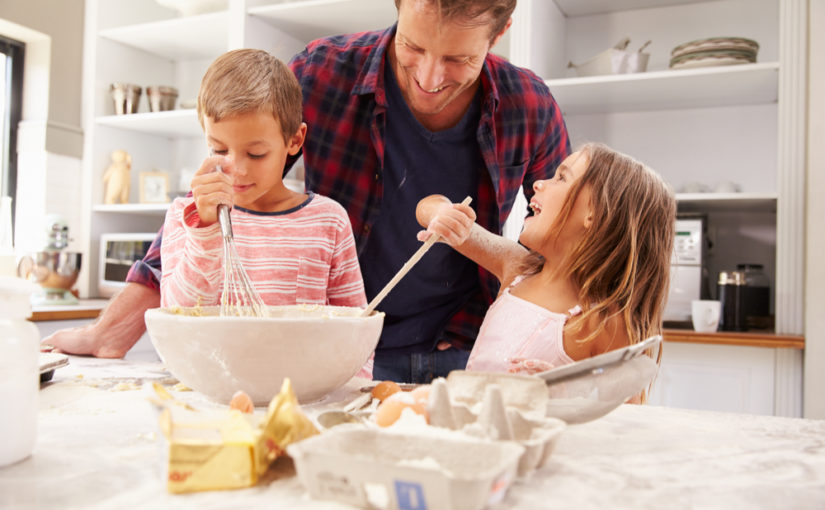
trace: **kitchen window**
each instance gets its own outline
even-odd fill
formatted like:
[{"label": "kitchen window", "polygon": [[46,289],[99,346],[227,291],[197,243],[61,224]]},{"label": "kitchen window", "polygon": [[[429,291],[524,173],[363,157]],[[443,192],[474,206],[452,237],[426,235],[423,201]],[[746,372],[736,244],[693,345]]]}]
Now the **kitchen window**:
[{"label": "kitchen window", "polygon": [[16,192],[17,172],[17,129],[21,120],[24,53],[25,45],[20,42],[0,36],[0,169],[2,173],[0,177],[0,196],[7,196],[14,197]]}]

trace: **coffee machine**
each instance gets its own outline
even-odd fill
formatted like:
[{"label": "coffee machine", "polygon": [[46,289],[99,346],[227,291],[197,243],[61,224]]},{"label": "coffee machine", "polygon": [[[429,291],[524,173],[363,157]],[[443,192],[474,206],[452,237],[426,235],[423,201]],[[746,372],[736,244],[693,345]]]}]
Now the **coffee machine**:
[{"label": "coffee machine", "polygon": [[663,315],[663,321],[680,323],[691,322],[691,302],[702,298],[707,292],[705,260],[706,255],[704,237],[705,218],[700,215],[690,217],[680,217],[676,222],[674,245],[671,261],[670,285],[668,298]]}]

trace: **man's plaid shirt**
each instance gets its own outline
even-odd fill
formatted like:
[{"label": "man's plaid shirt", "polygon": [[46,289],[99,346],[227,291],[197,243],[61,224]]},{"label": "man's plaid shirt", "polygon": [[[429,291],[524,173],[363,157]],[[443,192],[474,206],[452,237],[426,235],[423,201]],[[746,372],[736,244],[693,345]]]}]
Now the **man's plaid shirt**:
[{"label": "man's plaid shirt", "polygon": [[[383,192],[382,172],[385,149],[384,136],[388,112],[384,83],[385,54],[397,28],[393,26],[385,30],[330,37],[314,41],[291,60],[290,65],[303,89],[303,111],[308,130],[303,152],[306,188],[339,201],[348,212],[360,256],[379,213]],[[500,234],[521,185],[529,200],[534,181],[552,177],[556,168],[570,152],[569,139],[560,109],[542,80],[528,70],[517,68],[498,56],[488,54],[481,74],[482,112],[476,136],[487,168],[481,171],[477,199],[474,205],[479,225]],[[479,268],[481,291],[445,325],[443,337],[433,340],[447,340],[459,347],[470,348],[486,311],[499,289],[496,277]],[[156,240],[146,258],[134,265],[127,280],[156,286],[154,267],[159,267],[159,244]],[[369,270],[369,261],[361,260],[362,270]]]}]

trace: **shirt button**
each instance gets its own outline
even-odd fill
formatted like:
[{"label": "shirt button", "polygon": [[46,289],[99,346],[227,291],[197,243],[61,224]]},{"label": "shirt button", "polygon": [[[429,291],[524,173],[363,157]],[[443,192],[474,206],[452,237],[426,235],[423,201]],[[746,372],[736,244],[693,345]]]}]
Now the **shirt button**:
[{"label": "shirt button", "polygon": [[380,175],[379,173],[375,173],[374,176],[374,180],[377,181],[380,179]]},{"label": "shirt button", "polygon": [[368,234],[370,232],[371,228],[371,226],[369,225],[365,225],[363,228],[363,232],[364,234]]}]

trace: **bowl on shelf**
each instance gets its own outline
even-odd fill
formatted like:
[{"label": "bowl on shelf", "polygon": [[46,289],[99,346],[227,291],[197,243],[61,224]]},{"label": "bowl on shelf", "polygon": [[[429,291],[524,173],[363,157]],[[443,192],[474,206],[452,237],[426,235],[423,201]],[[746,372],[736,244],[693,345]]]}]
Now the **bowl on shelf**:
[{"label": "bowl on shelf", "polygon": [[219,316],[219,307],[161,308],[146,310],[145,319],[150,339],[168,370],[184,384],[219,403],[228,404],[236,391],[244,390],[257,406],[267,405],[279,391],[284,378],[289,377],[297,397],[303,403],[315,401],[343,385],[356,375],[375,349],[382,329],[384,314],[379,311],[363,318],[361,308],[308,305],[268,306],[268,317],[232,316]]},{"label": "bowl on shelf", "polygon": [[669,67],[673,69],[684,69],[700,67],[756,63],[759,45],[755,40],[739,37],[712,37],[688,42],[674,47],[671,53]]},{"label": "bowl on shelf", "polygon": [[149,110],[152,112],[156,112],[173,110],[175,106],[175,102],[178,96],[178,91],[176,88],[167,86],[148,86],[146,89],[149,106]]}]

